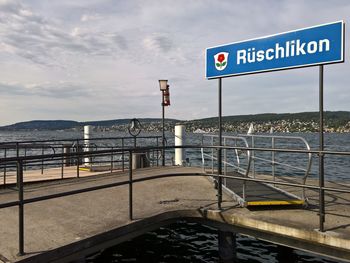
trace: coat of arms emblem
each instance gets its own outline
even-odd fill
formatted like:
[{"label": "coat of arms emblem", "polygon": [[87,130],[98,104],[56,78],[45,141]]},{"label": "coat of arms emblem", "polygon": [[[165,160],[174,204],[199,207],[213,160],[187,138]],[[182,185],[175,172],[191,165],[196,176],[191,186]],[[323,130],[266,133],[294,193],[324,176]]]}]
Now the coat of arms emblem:
[{"label": "coat of arms emblem", "polygon": [[227,65],[228,61],[228,57],[229,53],[225,52],[221,52],[214,55],[215,62],[215,66],[217,70],[221,71],[225,69]]}]

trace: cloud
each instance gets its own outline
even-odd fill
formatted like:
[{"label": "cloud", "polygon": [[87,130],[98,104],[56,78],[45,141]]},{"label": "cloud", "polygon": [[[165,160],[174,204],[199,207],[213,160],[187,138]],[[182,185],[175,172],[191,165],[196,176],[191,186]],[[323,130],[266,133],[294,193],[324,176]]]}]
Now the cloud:
[{"label": "cloud", "polygon": [[82,14],[80,21],[85,22],[95,21],[103,18],[98,14],[84,14],[83,16]]},{"label": "cloud", "polygon": [[24,85],[17,83],[0,83],[0,94],[4,96],[16,96],[16,95],[28,97],[34,96],[41,97],[48,97],[56,99],[67,99],[69,100],[81,96],[87,97],[90,96],[90,92],[88,89],[84,88],[80,85],[72,84],[74,83],[68,83],[63,82],[59,83],[49,83],[35,84],[35,83]]},{"label": "cloud", "polygon": [[173,47],[173,42],[171,38],[163,35],[152,35],[154,36],[149,36],[144,39],[144,41],[143,41],[146,48],[153,51],[163,52],[165,53],[170,51]]},{"label": "cloud", "polygon": [[[34,117],[38,112],[47,119],[62,118],[60,108],[68,109],[63,113],[80,119],[116,118],[159,116],[160,102],[158,79],[164,78],[169,79],[172,106],[167,109],[167,116],[187,119],[217,115],[217,80],[205,80],[205,48],[212,46],[263,36],[342,19],[348,20],[350,1],[276,1],[272,0],[256,1],[252,0],[240,1],[225,0],[219,1],[191,1],[185,0],[173,1],[143,0],[119,1],[102,0],[50,1],[32,0],[24,1],[0,0],[0,85],[1,103],[8,106],[19,100],[26,105],[26,113]],[[301,69],[223,79],[224,114],[229,115],[269,112],[302,111],[317,108],[318,68]],[[349,63],[325,66],[325,107],[329,109],[350,110],[347,100],[347,73],[350,69]],[[89,113],[83,110],[85,101],[73,99],[82,96],[92,98],[89,102]],[[24,114],[17,111],[12,114],[0,112],[0,120],[10,114],[15,121]],[[346,51],[350,48],[350,42],[346,40]],[[35,106],[28,102],[35,98]],[[350,33],[346,26],[346,36]]]}]

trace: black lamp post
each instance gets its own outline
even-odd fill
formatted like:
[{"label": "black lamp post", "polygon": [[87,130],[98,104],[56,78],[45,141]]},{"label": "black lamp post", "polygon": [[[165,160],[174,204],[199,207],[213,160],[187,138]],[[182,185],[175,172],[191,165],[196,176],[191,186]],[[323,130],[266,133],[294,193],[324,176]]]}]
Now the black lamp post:
[{"label": "black lamp post", "polygon": [[164,122],[165,110],[165,106],[169,106],[170,105],[169,94],[169,89],[168,80],[159,80],[160,91],[162,92],[162,134],[162,166],[165,166],[165,131]]}]

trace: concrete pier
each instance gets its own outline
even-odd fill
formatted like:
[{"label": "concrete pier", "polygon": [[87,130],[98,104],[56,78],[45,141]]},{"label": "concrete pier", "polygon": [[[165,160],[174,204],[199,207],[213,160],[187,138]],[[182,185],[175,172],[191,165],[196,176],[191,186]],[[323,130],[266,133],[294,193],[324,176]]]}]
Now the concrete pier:
[{"label": "concrete pier", "polygon": [[[129,220],[129,184],[121,186],[42,201],[24,205],[24,256],[18,256],[18,207],[0,209],[0,262],[67,262],[81,259],[85,255],[91,254],[139,235],[181,219],[206,224],[227,232],[239,233],[277,244],[308,251],[331,257],[350,261],[350,194],[327,193],[326,198],[327,203],[326,232],[318,232],[318,194],[315,190],[307,192],[310,204],[308,208],[292,207],[285,209],[262,208],[256,209],[241,208],[227,193],[223,195],[222,211],[217,210],[217,192],[207,177],[201,175],[203,169],[188,167],[157,167],[135,170],[133,180],[164,174],[183,175],[133,183],[133,221]],[[128,173],[115,172],[80,178],[26,185],[24,189],[24,199],[117,182],[128,182]],[[0,203],[18,200],[18,193],[15,187],[0,189]]]}]

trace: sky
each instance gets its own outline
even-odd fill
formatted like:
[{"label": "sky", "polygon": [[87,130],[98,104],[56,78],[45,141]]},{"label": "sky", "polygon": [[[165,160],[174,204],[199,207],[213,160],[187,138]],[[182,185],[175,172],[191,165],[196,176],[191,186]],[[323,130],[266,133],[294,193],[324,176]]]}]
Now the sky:
[{"label": "sky", "polygon": [[[218,116],[218,81],[205,79],[205,48],[341,20],[349,24],[350,0],[292,0],[222,0],[218,1],[210,0],[123,0],[0,0],[0,125],[32,120],[71,120],[82,121],[132,118],[161,117],[161,96],[158,79],[169,79],[171,106],[166,108],[166,117],[187,120]],[[223,115],[318,111],[318,67],[305,68],[227,78],[223,79]],[[345,63],[324,66],[324,110],[341,110],[350,111],[350,62],[348,58],[349,42],[346,38]],[[347,25],[345,36],[350,36]]]}]

